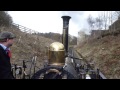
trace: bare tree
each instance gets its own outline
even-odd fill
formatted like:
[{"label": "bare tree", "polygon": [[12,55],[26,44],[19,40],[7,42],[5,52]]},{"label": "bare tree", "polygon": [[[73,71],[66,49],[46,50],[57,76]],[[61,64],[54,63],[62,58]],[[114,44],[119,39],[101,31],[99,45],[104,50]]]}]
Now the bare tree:
[{"label": "bare tree", "polygon": [[90,14],[87,19],[88,25],[89,23],[90,30],[94,29],[95,20],[94,19]]},{"label": "bare tree", "polygon": [[113,11],[109,11],[109,30],[114,30],[114,29],[113,25],[111,28],[112,23],[113,24],[114,19],[115,15],[114,17],[114,12]]},{"label": "bare tree", "polygon": [[120,19],[120,11],[115,11],[115,13],[118,19]]},{"label": "bare tree", "polygon": [[99,16],[95,18],[95,25],[98,30],[101,30],[103,26],[103,21],[100,16]]},{"label": "bare tree", "polygon": [[106,31],[109,25],[109,11],[103,11],[103,18],[102,16],[104,28]]}]

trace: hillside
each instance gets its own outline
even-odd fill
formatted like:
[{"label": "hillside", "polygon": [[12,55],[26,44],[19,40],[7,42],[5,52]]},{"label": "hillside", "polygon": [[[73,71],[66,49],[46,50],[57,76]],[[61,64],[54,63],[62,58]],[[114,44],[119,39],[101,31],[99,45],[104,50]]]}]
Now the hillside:
[{"label": "hillside", "polygon": [[100,69],[101,72],[109,79],[120,79],[120,42],[119,37],[120,39],[120,33],[118,34],[117,32],[117,35],[108,34],[105,36],[101,38],[96,38],[86,41],[85,41],[77,46],[76,50],[85,57],[88,62],[92,62],[96,65],[95,67]]}]

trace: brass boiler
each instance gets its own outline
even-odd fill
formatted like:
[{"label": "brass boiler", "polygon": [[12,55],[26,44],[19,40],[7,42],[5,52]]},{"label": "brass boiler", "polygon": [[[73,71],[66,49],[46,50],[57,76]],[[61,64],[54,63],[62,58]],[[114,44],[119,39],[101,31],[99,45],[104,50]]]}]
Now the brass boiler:
[{"label": "brass boiler", "polygon": [[51,44],[49,48],[49,54],[48,52],[49,56],[48,54],[49,65],[53,65],[62,66],[65,64],[65,49],[63,44],[59,42],[55,42]]}]

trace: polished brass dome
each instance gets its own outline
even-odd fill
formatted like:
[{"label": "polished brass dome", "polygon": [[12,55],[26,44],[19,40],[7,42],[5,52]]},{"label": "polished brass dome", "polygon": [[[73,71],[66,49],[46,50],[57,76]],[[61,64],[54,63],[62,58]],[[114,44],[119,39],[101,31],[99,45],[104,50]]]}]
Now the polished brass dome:
[{"label": "polished brass dome", "polygon": [[58,42],[55,42],[51,44],[50,47],[50,51],[64,51],[64,45],[62,43]]},{"label": "polished brass dome", "polygon": [[54,42],[50,45],[49,50],[49,64],[56,65],[64,65],[65,61],[65,49],[63,44],[59,42]]}]

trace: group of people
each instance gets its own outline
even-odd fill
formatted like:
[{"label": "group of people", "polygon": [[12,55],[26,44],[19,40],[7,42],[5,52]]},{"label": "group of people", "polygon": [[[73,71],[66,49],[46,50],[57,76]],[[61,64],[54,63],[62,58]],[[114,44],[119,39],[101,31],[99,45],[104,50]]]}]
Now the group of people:
[{"label": "group of people", "polygon": [[12,73],[11,68],[11,62],[10,61],[11,57],[11,53],[10,48],[13,44],[15,40],[16,37],[15,34],[11,33],[13,32],[4,31],[2,32],[0,32],[0,79],[15,79]]}]

